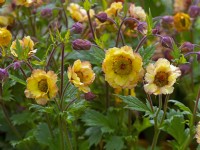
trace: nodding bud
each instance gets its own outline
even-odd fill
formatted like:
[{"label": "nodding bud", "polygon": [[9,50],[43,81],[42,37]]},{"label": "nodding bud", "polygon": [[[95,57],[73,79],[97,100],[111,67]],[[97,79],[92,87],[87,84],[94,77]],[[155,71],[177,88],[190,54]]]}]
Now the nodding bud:
[{"label": "nodding bud", "polygon": [[91,43],[91,42],[87,40],[77,39],[73,41],[72,44],[72,48],[75,50],[89,50],[90,49],[92,44]]},{"label": "nodding bud", "polygon": [[180,66],[179,64],[180,71],[181,69],[181,74],[182,76],[188,74],[190,71],[191,73],[191,65],[189,64],[181,64]]},{"label": "nodding bud", "polygon": [[152,34],[160,34],[160,26],[158,25],[153,29],[152,30]]},{"label": "nodding bud", "polygon": [[21,67],[21,63],[17,61],[18,62],[14,62],[13,66],[14,70],[15,70]]},{"label": "nodding bud", "polygon": [[173,16],[165,16],[163,17],[162,18],[162,19],[161,23],[164,28],[172,28],[173,27],[173,23],[174,21]]},{"label": "nodding bud", "polygon": [[138,31],[142,34],[147,34],[147,23],[145,22],[139,22],[137,28]]},{"label": "nodding bud", "polygon": [[0,81],[2,81],[6,80],[9,76],[9,75],[6,69],[4,69],[0,68]]},{"label": "nodding bud", "polygon": [[195,45],[189,42],[184,42],[180,47],[181,52],[185,53],[193,51],[195,46],[193,46]]},{"label": "nodding bud", "polygon": [[200,62],[200,51],[198,52],[197,53],[197,61]]},{"label": "nodding bud", "polygon": [[173,39],[172,38],[168,36],[165,36],[161,38],[161,45],[164,47],[172,49],[173,47]]},{"label": "nodding bud", "polygon": [[106,22],[108,17],[106,13],[102,12],[103,13],[100,13],[94,16],[98,19],[101,23],[102,23]]},{"label": "nodding bud", "polygon": [[73,25],[70,31],[71,32],[73,32],[75,34],[81,34],[83,30],[83,25],[81,23],[77,22],[74,24]]},{"label": "nodding bud", "polygon": [[89,101],[93,100],[96,96],[96,95],[91,92],[86,93],[84,94],[84,98]]},{"label": "nodding bud", "polygon": [[190,12],[188,12],[191,18],[195,18],[200,15],[200,7],[196,5],[192,5],[191,7],[190,5],[189,11]]},{"label": "nodding bud", "polygon": [[52,15],[52,9],[50,8],[44,8],[43,10],[42,8],[41,15],[42,17],[46,18],[47,17],[51,17]]}]

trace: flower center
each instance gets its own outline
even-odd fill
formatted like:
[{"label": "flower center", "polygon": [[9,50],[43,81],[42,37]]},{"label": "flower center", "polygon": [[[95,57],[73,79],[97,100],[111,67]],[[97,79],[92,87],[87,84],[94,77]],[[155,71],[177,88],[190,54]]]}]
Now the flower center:
[{"label": "flower center", "polygon": [[77,71],[79,72],[76,72],[77,76],[80,78],[80,82],[83,82],[84,77],[82,72],[81,71]]},{"label": "flower center", "polygon": [[180,22],[183,27],[187,26],[186,25],[186,19],[182,16],[181,15]]},{"label": "flower center", "polygon": [[130,73],[132,69],[132,61],[130,59],[123,56],[119,56],[115,58],[113,64],[113,69],[115,73],[121,75],[125,75],[130,74]]},{"label": "flower center", "polygon": [[169,74],[165,72],[159,72],[155,75],[155,79],[154,82],[157,86],[161,87],[167,85],[168,83],[168,78]]},{"label": "flower center", "polygon": [[39,90],[46,93],[48,90],[48,84],[46,79],[43,79],[38,82],[38,86]]}]

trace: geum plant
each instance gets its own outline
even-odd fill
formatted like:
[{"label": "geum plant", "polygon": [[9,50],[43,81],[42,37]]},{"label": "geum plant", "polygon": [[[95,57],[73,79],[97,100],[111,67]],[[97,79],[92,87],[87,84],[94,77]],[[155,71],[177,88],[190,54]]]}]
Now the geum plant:
[{"label": "geum plant", "polygon": [[[176,35],[171,36],[170,31],[181,33],[190,30],[200,12],[199,7],[195,4],[190,6],[189,14],[178,12],[173,16],[161,16],[152,18],[151,11],[147,14],[142,7],[124,2],[114,2],[109,5],[105,0],[99,3],[104,7],[104,11],[99,11],[95,15],[95,1],[84,0],[80,4],[63,2],[24,1],[16,0],[13,10],[16,14],[17,28],[11,32],[6,28],[0,28],[1,61],[0,76],[0,103],[2,110],[0,120],[2,125],[1,129],[6,135],[3,148],[26,149],[57,149],[66,150],[78,149],[82,150],[89,149],[103,149],[112,150],[149,148],[153,150],[160,147],[182,150],[189,149],[189,145],[195,145],[192,139],[197,138],[197,143],[200,143],[200,125],[196,126],[199,106],[200,89],[196,94],[193,111],[179,100],[170,99],[172,93],[179,87],[174,84],[184,82],[184,78],[179,78],[187,71],[180,66],[198,63],[200,52],[194,50],[200,46],[185,41],[180,47],[174,40]],[[155,52],[157,48],[166,49],[168,56],[155,58]],[[191,59],[196,55],[198,60]]]}]

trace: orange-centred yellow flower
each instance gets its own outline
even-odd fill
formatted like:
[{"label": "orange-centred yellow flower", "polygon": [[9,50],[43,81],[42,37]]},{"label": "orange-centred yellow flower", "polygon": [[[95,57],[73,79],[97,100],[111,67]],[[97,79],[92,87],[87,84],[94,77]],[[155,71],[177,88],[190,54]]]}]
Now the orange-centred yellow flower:
[{"label": "orange-centred yellow flower", "polygon": [[87,61],[85,61],[81,62],[80,60],[76,60],[73,65],[72,67],[68,67],[68,75],[69,81],[77,87],[79,88],[79,90],[84,92],[85,93],[91,92],[90,91],[89,85],[93,82],[95,78],[95,74],[92,69],[91,64]]},{"label": "orange-centred yellow flower", "polygon": [[180,32],[189,30],[191,26],[191,22],[190,17],[188,14],[182,13],[177,13],[174,17],[174,26],[177,31]]},{"label": "orange-centred yellow flower", "polygon": [[127,46],[123,46],[125,47],[118,48],[114,47],[107,50],[105,58],[102,65],[102,68],[105,74],[105,79],[109,84],[111,86],[114,88],[126,88],[130,89],[136,86],[139,80],[142,79],[144,70],[143,72],[142,64],[143,64],[141,56],[137,53],[134,53],[131,47]]},{"label": "orange-centred yellow flower", "polygon": [[200,144],[200,122],[198,122],[198,124],[196,128],[196,136],[195,136],[197,140],[197,143]]},{"label": "orange-centred yellow flower", "polygon": [[[36,53],[36,49],[34,49],[34,43],[30,37],[31,36],[27,36],[25,37],[21,40],[18,40],[21,47],[24,52],[25,53],[27,53],[28,56],[30,56]],[[17,44],[17,40],[15,40],[14,42],[13,40],[11,47],[10,46],[11,53],[13,56],[18,57],[19,53],[18,55]],[[23,54],[25,55],[27,54]]]},{"label": "orange-centred yellow flower", "polygon": [[173,86],[176,81],[176,80],[181,74],[181,72],[179,68],[172,65],[170,63],[167,59],[161,58],[154,63],[156,64],[149,64],[146,69],[145,80],[148,83],[144,85],[144,89],[148,94],[152,94],[156,95],[161,94],[170,94],[173,92],[174,88]]},{"label": "orange-centred yellow flower", "polygon": [[58,88],[56,84],[57,80],[57,75],[52,71],[45,72],[45,71],[38,69],[35,70],[34,69],[31,75],[32,76],[27,79],[27,87],[25,91],[25,94],[27,98],[34,98],[38,104],[44,105],[51,99],[55,97],[58,91]]},{"label": "orange-centred yellow flower", "polygon": [[11,41],[12,37],[12,35],[9,30],[8,30],[5,28],[0,28],[0,46],[8,46]]}]

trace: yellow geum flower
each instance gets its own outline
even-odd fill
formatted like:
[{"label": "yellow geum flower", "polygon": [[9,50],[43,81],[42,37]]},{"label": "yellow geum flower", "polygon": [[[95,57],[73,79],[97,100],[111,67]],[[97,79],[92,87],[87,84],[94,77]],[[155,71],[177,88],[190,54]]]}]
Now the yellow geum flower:
[{"label": "yellow geum flower", "polygon": [[174,17],[174,26],[177,31],[180,32],[189,30],[191,26],[191,22],[190,17],[188,14],[182,13],[177,13]]},{"label": "yellow geum flower", "polygon": [[0,0],[0,6],[4,5],[6,1],[7,0]]},{"label": "yellow geum flower", "polygon": [[131,4],[129,10],[130,16],[137,19],[141,21],[145,21],[146,19],[146,14],[143,8],[139,6],[135,6],[134,4]]},{"label": "yellow geum flower", "polygon": [[131,47],[127,46],[123,46],[125,47],[118,48],[114,47],[107,50],[105,58],[102,65],[102,68],[105,74],[105,80],[114,88],[126,88],[130,89],[136,86],[139,80],[142,79],[143,73],[144,72],[142,66],[143,62],[141,57],[138,53],[134,53]]},{"label": "yellow geum flower", "polygon": [[114,16],[118,13],[117,12],[121,11],[123,7],[122,2],[113,2],[109,8],[105,10],[105,12],[109,17]]},{"label": "yellow geum flower", "polygon": [[9,30],[8,30],[5,28],[0,28],[0,46],[8,46],[11,41],[12,37],[12,35]]},{"label": "yellow geum flower", "polygon": [[198,122],[198,124],[196,128],[196,136],[195,136],[197,139],[197,143],[200,144],[200,122]]},{"label": "yellow geum flower", "polygon": [[[67,8],[67,9],[70,13],[71,17],[77,22],[83,22],[88,20],[87,11],[84,9],[79,5],[74,3],[70,3],[70,4]],[[89,14],[90,12],[90,17],[92,18],[95,14],[94,10],[92,9],[90,9]]]},{"label": "yellow geum flower", "polygon": [[[30,37],[31,36],[27,36],[25,37],[21,40],[18,40],[20,44],[20,46],[21,46],[23,50],[28,50],[28,55],[30,56],[36,53],[36,48],[34,51],[34,43]],[[14,41],[13,41],[11,46],[10,48],[12,55],[16,56],[14,57],[18,57],[18,56],[16,48],[17,42],[16,40]]]},{"label": "yellow geum flower", "polygon": [[33,4],[34,0],[16,0],[15,3],[16,1],[16,5],[21,5],[22,6],[29,7]]},{"label": "yellow geum flower", "polygon": [[156,95],[161,94],[170,94],[172,93],[174,89],[173,85],[176,81],[176,80],[181,74],[181,72],[179,68],[172,65],[170,65],[170,63],[167,59],[161,58],[157,60],[158,61],[154,64],[149,64],[146,69],[145,80],[148,83],[144,85],[144,89],[148,94],[152,94]]},{"label": "yellow geum flower", "polygon": [[92,69],[91,64],[87,61],[85,61],[81,62],[80,60],[76,60],[73,65],[72,67],[68,67],[68,75],[69,81],[77,87],[79,88],[79,90],[84,92],[85,93],[91,92],[90,91],[89,85],[93,82],[95,78],[95,74]]},{"label": "yellow geum flower", "polygon": [[35,71],[34,69],[31,75],[32,76],[27,79],[27,87],[25,91],[25,94],[27,98],[34,98],[38,104],[44,105],[51,99],[55,97],[58,91],[58,88],[56,84],[57,80],[57,75],[52,71],[48,71],[47,74],[44,70],[36,69]]}]

